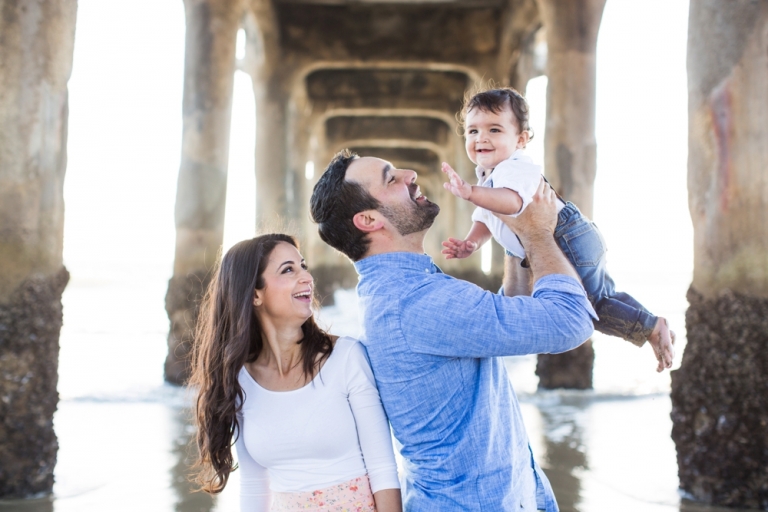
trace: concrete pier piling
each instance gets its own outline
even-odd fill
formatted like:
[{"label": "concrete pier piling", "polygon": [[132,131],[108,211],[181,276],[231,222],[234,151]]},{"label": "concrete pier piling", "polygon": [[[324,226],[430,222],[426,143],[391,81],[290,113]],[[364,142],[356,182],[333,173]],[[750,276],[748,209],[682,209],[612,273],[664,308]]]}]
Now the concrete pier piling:
[{"label": "concrete pier piling", "polygon": [[[547,42],[547,74],[548,78],[545,144],[545,172],[550,183],[565,199],[574,203],[588,217],[592,216],[594,183],[596,172],[595,109],[596,57],[596,42],[605,0],[538,0]],[[592,389],[592,372],[594,361],[593,341],[589,340],[578,348],[563,354],[545,354],[538,357],[536,373],[539,377],[539,387],[547,389],[563,388],[576,389]]]},{"label": "concrete pier piling", "polygon": [[768,3],[741,0],[725,4],[714,0],[698,0],[690,4],[688,50],[689,140],[688,176],[689,206],[694,229],[694,276],[688,295],[690,306],[686,314],[687,344],[680,369],[672,373],[672,437],[676,446],[681,488],[699,500],[718,505],[768,510],[768,322],[768,86]]},{"label": "concrete pier piling", "polygon": [[0,331],[0,498],[18,498],[50,493],[53,486],[58,443],[53,427],[53,416],[57,406],[59,335],[62,322],[61,296],[70,276],[62,263],[64,209],[63,186],[66,163],[68,104],[67,84],[72,68],[77,1],[73,0],[33,0],[26,2],[0,1],[0,165]]},{"label": "concrete pier piling", "polygon": [[243,13],[241,0],[185,0],[185,9],[187,25],[183,109],[182,153],[175,208],[176,242],[173,276],[170,281],[166,297],[166,307],[171,325],[168,340],[168,354],[165,365],[165,379],[175,384],[183,384],[188,376],[188,358],[198,307],[211,276],[211,271],[222,244],[225,206],[230,124],[236,54],[235,50],[236,36]]}]

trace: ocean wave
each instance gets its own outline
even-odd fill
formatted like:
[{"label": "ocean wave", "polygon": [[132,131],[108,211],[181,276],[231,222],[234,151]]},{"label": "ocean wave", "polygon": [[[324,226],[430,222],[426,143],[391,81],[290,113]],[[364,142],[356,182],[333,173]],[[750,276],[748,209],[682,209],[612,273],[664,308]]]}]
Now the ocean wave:
[{"label": "ocean wave", "polygon": [[98,393],[94,393],[72,396],[63,396],[59,402],[66,403],[100,403],[121,404],[136,403],[147,404],[156,403],[178,408],[187,408],[192,406],[194,398],[193,393],[190,389],[171,385],[166,383],[160,386],[145,388],[127,389]]}]

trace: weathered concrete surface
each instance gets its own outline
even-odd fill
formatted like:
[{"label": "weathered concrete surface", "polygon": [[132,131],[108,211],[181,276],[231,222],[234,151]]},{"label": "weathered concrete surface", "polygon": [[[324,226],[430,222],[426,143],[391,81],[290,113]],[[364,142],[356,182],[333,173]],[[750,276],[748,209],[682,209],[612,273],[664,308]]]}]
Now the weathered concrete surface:
[{"label": "weathered concrete surface", "polygon": [[768,144],[768,70],[766,51],[768,47],[768,3],[740,0],[729,4],[727,9],[718,2],[705,1],[692,3],[690,14],[688,52],[689,112],[689,157],[688,172],[689,206],[694,227],[694,289],[710,298],[725,288],[760,297],[768,295]]},{"label": "weathered concrete surface", "polygon": [[688,54],[689,116],[689,149],[688,172],[689,204],[694,230],[694,279],[688,294],[690,305],[686,318],[688,342],[680,369],[672,373],[673,439],[676,445],[681,488],[709,504],[768,509],[768,343],[768,145],[768,3],[740,0],[725,4],[712,0],[698,0],[690,5]]},{"label": "weathered concrete surface", "polygon": [[768,298],[757,298],[725,291],[713,298],[706,298],[691,288],[688,293],[690,306],[686,314],[688,340],[681,368],[672,373],[672,437],[677,448],[680,486],[699,500],[718,505],[768,510],[768,350]]},{"label": "weathered concrete surface", "polygon": [[276,3],[284,49],[295,58],[305,56],[314,60],[335,61],[374,60],[432,62],[459,62],[474,66],[483,61],[494,62],[499,48],[500,21],[506,1],[487,2],[445,3],[436,4],[400,3],[396,4],[351,2],[337,5],[309,5],[304,3],[282,2]]},{"label": "weathered concrete surface", "polygon": [[[567,200],[574,202],[586,216],[592,216],[593,188],[596,170],[595,114],[595,88],[596,42],[605,0],[537,0],[546,34],[548,87],[545,144],[545,172],[552,186]],[[561,388],[583,389],[592,388],[593,347],[590,340],[576,349],[564,354],[539,356],[536,372],[540,379],[539,386],[546,389]]]},{"label": "weathered concrete surface", "polygon": [[592,376],[593,372],[594,354],[591,338],[576,349],[560,354],[540,354],[537,359],[536,374],[539,378],[539,388],[546,389],[591,389],[593,385]]},{"label": "weathered concrete surface", "polygon": [[434,118],[414,116],[391,116],[387,117],[375,116],[339,116],[328,119],[326,126],[326,136],[329,143],[335,146],[350,140],[379,139],[405,139],[429,142],[441,146],[446,146],[449,142],[454,126],[450,126],[440,119]]},{"label": "weathered concrete surface", "polygon": [[62,323],[61,295],[70,276],[63,266],[58,273],[51,276],[37,275],[29,277],[18,286],[12,296],[0,304],[0,498],[20,498],[42,493],[50,493],[54,482],[54,469],[57,457],[58,443],[53,427],[53,416],[58,404],[57,382],[58,378],[59,333]]},{"label": "weathered concrete surface", "polygon": [[584,215],[591,216],[593,204],[593,187],[596,169],[595,115],[596,43],[605,0],[538,0],[546,34],[547,48],[547,74],[548,78],[545,147],[545,171],[554,188],[564,197],[578,205]]},{"label": "weathered concrete surface", "polygon": [[74,0],[32,0],[23,2],[0,0],[0,263],[0,420],[0,497],[26,497],[34,494],[51,492],[58,445],[52,423],[58,400],[56,389],[59,333],[61,325],[61,295],[69,276],[62,265],[63,224],[64,210],[62,189],[66,163],[67,121],[68,113],[67,82],[71,74],[77,4]]},{"label": "weathered concrete surface", "polygon": [[306,79],[307,94],[314,107],[322,109],[335,108],[397,108],[426,109],[455,114],[461,107],[464,93],[472,84],[467,73],[459,71],[411,68],[393,69],[365,68],[353,68],[351,69],[323,69],[311,72]]},{"label": "weathered concrete surface", "polygon": [[[165,365],[165,377],[167,381],[176,384],[183,384],[188,378],[190,359],[191,345],[199,312],[199,308],[212,275],[210,271],[201,271],[196,273],[191,273],[181,276],[175,276],[171,278],[165,299],[166,311],[171,322],[171,329],[169,336],[169,352]],[[174,342],[173,348],[170,345],[171,338]]]},{"label": "weathered concrete surface", "polygon": [[[281,221],[286,221],[296,201],[296,172],[289,169],[287,152],[289,135],[287,126],[288,108],[286,94],[279,80],[279,76],[262,83],[254,80],[257,118],[256,127],[256,175],[257,193],[256,210],[257,228],[264,232],[273,231],[282,231]],[[293,147],[294,151],[302,152],[300,147]]]},{"label": "weathered concrete surface", "polygon": [[187,294],[186,281],[198,281],[208,274],[219,252],[223,239],[223,233],[232,95],[235,65],[235,42],[243,7],[240,0],[185,0],[185,8],[187,25],[183,111],[182,157],[179,173],[175,212],[176,228],[176,245],[173,277],[169,282],[166,307],[171,324],[168,340],[169,351],[165,366],[165,378],[171,383],[182,384],[188,375],[182,359],[189,350],[188,344],[196,317],[194,297]]}]

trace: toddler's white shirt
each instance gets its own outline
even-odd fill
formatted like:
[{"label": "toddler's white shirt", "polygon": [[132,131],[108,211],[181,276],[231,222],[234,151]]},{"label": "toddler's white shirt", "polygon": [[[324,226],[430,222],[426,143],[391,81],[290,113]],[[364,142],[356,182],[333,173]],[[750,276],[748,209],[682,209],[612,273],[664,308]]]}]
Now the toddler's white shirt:
[{"label": "toddler's white shirt", "polygon": [[[531,201],[542,179],[541,166],[534,163],[530,157],[525,154],[523,150],[517,150],[507,159],[501,162],[490,172],[479,166],[475,168],[479,186],[494,188],[506,188],[516,191],[521,198],[523,203],[521,209],[516,213],[509,216],[515,217],[521,213]],[[516,256],[525,258],[525,250],[517,237],[503,222],[490,211],[478,206],[473,213],[471,220],[484,223],[496,241],[503,247]],[[558,200],[558,213],[565,204]]]},{"label": "toddler's white shirt", "polygon": [[271,391],[261,387],[243,366],[237,378],[245,393],[244,405],[237,418],[243,432],[235,442],[241,472],[241,511],[268,511],[271,503],[270,490],[280,492],[296,492],[319,490],[367,474],[373,491],[400,487],[394,457],[389,426],[364,349],[358,341],[346,336],[338,339],[331,354],[313,381],[300,389],[281,392]]}]

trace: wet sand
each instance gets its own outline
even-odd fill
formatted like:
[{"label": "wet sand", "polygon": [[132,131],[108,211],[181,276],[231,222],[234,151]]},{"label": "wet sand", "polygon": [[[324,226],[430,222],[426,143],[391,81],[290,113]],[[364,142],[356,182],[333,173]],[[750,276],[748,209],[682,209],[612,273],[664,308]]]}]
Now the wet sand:
[{"label": "wet sand", "polygon": [[[0,512],[101,512],[105,511],[192,512],[237,511],[239,476],[235,471],[226,490],[217,499],[193,491],[188,481],[189,443],[194,430],[189,423],[189,398],[185,390],[162,384],[166,320],[161,304],[140,300],[141,296],[162,297],[165,281],[149,274],[138,281],[128,275],[124,283],[74,280],[65,293],[65,326],[63,330],[59,388],[62,398],[54,423],[60,444],[54,496],[35,500],[0,501]],[[595,392],[537,392],[534,356],[506,359],[508,370],[520,400],[534,455],[548,474],[563,512],[664,511],[697,512],[722,510],[683,500],[679,493],[675,449],[670,437],[669,373],[655,374],[652,353],[596,335]],[[359,329],[354,291],[337,291],[337,305],[322,311],[321,321],[335,333],[355,335]],[[122,300],[132,302],[134,309],[110,309],[109,314],[93,315],[104,304]],[[679,326],[682,312],[679,306],[666,313]],[[138,316],[147,320],[139,326],[130,320]]]},{"label": "wet sand", "polygon": [[[193,493],[186,478],[189,460],[188,442],[193,431],[187,421],[188,410],[179,406],[180,394],[170,387],[157,393],[163,397],[155,402],[87,401],[70,400],[62,403],[55,420],[61,444],[54,497],[35,500],[0,502],[1,512],[95,512],[110,511],[205,512],[238,510],[236,472],[223,495],[215,499],[201,493]],[[632,398],[608,398],[587,394],[544,393],[523,397],[523,411],[535,454],[549,476],[563,512],[662,511],[698,512],[724,510],[682,500],[678,494],[674,447],[669,437],[669,397],[661,395]]]}]

